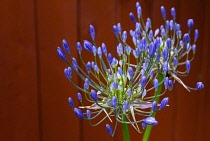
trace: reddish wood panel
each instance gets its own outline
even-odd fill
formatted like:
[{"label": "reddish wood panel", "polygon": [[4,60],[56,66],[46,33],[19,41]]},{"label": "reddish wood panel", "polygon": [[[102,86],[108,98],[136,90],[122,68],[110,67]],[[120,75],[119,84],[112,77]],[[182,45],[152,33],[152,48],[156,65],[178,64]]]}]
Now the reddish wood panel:
[{"label": "reddish wood panel", "polygon": [[[41,141],[59,141],[79,140],[80,131],[79,130],[79,120],[74,114],[72,110],[69,106],[67,101],[70,96],[76,100],[76,95],[77,91],[67,80],[64,75],[63,70],[67,65],[57,56],[56,51],[57,46],[62,46],[62,40],[65,39],[68,41],[71,46],[71,52],[73,56],[77,57],[75,45],[77,38],[77,1],[75,0],[68,1],[64,0],[55,0],[50,1],[37,0],[37,25],[38,39],[39,61],[39,80],[40,90],[39,92],[41,108],[40,111],[41,116],[40,120],[41,124]],[[76,84],[78,84],[77,76],[73,76]],[[75,100],[75,105],[77,102]]]},{"label": "reddish wood panel", "polygon": [[[89,27],[91,23],[95,27],[96,33],[96,40],[97,46],[101,46],[102,42],[106,44],[108,52],[115,53],[115,45],[116,47],[115,40],[116,42],[115,37],[113,33],[113,29],[112,28],[115,23],[116,25],[115,17],[116,7],[117,2],[112,0],[102,1],[97,1],[93,0],[83,1],[81,0],[80,3],[78,19],[79,17],[79,34],[80,32],[79,40],[82,44],[85,39],[91,40],[91,38],[89,32]],[[105,124],[110,122],[111,121],[107,120],[95,127],[91,127],[87,121],[82,121],[82,130],[81,128],[82,135],[82,139],[83,141],[87,141],[92,140],[92,141],[101,140],[112,140],[110,136],[108,134],[105,127]],[[90,61],[92,61],[92,53],[89,53],[84,51],[83,56],[85,62]],[[115,140],[122,140],[121,131],[120,127],[117,132],[120,132],[119,136],[115,136]],[[80,84],[83,88],[83,81],[81,81]],[[92,121],[95,122],[97,121]]]},{"label": "reddish wood panel", "polygon": [[37,79],[36,50],[34,22],[34,8],[33,1],[16,1],[8,0],[6,1],[1,1],[0,8],[0,16],[1,20],[0,29],[0,45],[1,49],[0,56],[0,87],[1,91],[0,106],[0,140],[9,141],[39,141],[39,124],[38,120]]}]

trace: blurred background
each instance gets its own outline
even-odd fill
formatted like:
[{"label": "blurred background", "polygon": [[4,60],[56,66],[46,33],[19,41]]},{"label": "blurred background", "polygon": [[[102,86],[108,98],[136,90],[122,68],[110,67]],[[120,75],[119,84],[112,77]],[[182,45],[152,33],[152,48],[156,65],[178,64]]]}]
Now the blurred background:
[{"label": "blurred background", "polygon": [[[100,46],[102,42],[106,43],[108,50],[116,55],[115,49],[117,42],[112,30],[112,26],[120,21],[123,29],[128,31],[135,28],[128,16],[130,12],[136,13],[135,5],[136,0],[1,0],[0,5],[0,69],[0,141],[110,141],[122,141],[121,127],[119,126],[115,136],[111,139],[106,131],[104,123],[96,127],[92,127],[85,121],[79,120],[74,114],[67,102],[68,97],[73,97],[76,101],[76,95],[78,91],[70,84],[63,74],[63,70],[66,64],[59,59],[56,53],[56,47],[62,45],[62,39],[66,39],[69,43],[71,47],[71,52],[75,58],[79,58],[75,46],[77,41],[83,42],[84,39],[91,39],[89,33],[89,24],[94,25],[96,32],[96,40]],[[143,16],[146,20],[147,16],[151,18],[153,27],[157,28],[164,22],[161,15],[160,10],[161,5],[165,6],[167,13],[167,18],[171,18],[170,11],[171,7],[176,7],[177,18],[177,22],[181,24],[182,31],[187,33],[187,20],[192,17],[195,23],[194,28],[199,29],[199,38],[197,44],[197,50],[195,58],[191,65],[191,71],[189,76],[182,79],[188,86],[195,87],[197,81],[201,81],[205,84],[205,88],[200,91],[187,92],[179,83],[176,83],[173,91],[168,93],[169,101],[170,106],[157,114],[158,125],[153,128],[150,141],[206,141],[210,140],[210,103],[209,84],[210,74],[209,69],[210,65],[209,56],[210,51],[209,47],[210,37],[210,0],[139,0],[143,10]],[[131,137],[132,141],[141,140],[142,136],[130,127]],[[74,74],[74,82],[80,85],[84,84]],[[86,61],[88,60],[90,53],[83,54]],[[75,104],[79,105],[77,100]]]}]

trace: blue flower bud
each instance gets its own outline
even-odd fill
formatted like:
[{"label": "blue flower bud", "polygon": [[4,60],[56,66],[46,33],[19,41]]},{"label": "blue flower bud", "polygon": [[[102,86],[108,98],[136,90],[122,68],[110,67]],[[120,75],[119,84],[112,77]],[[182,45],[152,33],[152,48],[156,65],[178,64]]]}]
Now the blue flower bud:
[{"label": "blue flower bud", "polygon": [[200,89],[204,88],[204,84],[201,82],[197,82],[196,87],[197,90],[202,90]]},{"label": "blue flower bud", "polygon": [[151,59],[154,55],[156,51],[155,47],[153,42],[151,42],[149,48],[149,55]]},{"label": "blue flower bud", "polygon": [[164,74],[167,74],[168,68],[168,62],[164,62],[163,66],[163,70]]},{"label": "blue flower bud", "polygon": [[114,81],[116,82],[113,82],[113,87],[116,89],[118,89],[118,82]]},{"label": "blue flower bud", "polygon": [[107,105],[111,105],[111,100],[109,98],[106,102]]},{"label": "blue flower bud", "polygon": [[174,21],[172,20],[170,20],[169,26],[171,31],[172,30],[174,29]]},{"label": "blue flower bud", "polygon": [[138,18],[140,18],[142,13],[142,10],[140,5],[137,9],[137,14]]},{"label": "blue flower bud", "polygon": [[81,101],[82,101],[82,97],[81,93],[78,93],[77,96],[78,100]]},{"label": "blue flower bud", "polygon": [[160,30],[157,28],[155,31],[154,37],[155,36],[156,37],[159,33]]},{"label": "blue flower bud", "polygon": [[86,69],[88,73],[90,72],[91,68],[91,63],[89,61],[86,65]]},{"label": "blue flower bud", "polygon": [[85,50],[90,51],[88,52],[93,52],[93,46],[89,41],[85,40],[84,41],[84,46]]},{"label": "blue flower bud", "polygon": [[169,99],[168,98],[164,98],[161,102],[159,110],[160,109],[161,110],[166,107],[167,103],[168,105],[168,101]]},{"label": "blue flower bud", "polygon": [[176,12],[174,7],[172,8],[171,9],[171,14],[174,20],[176,17]]},{"label": "blue flower bud", "polygon": [[89,88],[90,80],[89,82],[88,78],[86,78],[84,84],[84,90],[87,90]]},{"label": "blue flower bud", "polygon": [[57,49],[57,53],[60,58],[64,61],[66,61],[67,60],[65,54],[61,48],[59,46]]},{"label": "blue flower bud", "polygon": [[123,73],[123,71],[121,67],[118,67],[118,72],[121,76]]},{"label": "blue flower bud", "polygon": [[74,112],[77,117],[81,119],[84,119],[84,115],[81,109],[75,108],[74,107]]},{"label": "blue flower bud", "polygon": [[143,129],[145,129],[147,125],[144,121],[142,121],[142,125]]},{"label": "blue flower bud", "polygon": [[96,56],[97,50],[95,46],[92,47],[92,51],[94,55],[95,56]]},{"label": "blue flower bud", "polygon": [[81,54],[82,50],[82,47],[80,43],[81,42],[77,42],[76,47],[77,49],[79,54]]},{"label": "blue flower bud", "polygon": [[130,55],[131,49],[131,47],[130,46],[126,46],[125,48],[125,52],[129,55]]},{"label": "blue flower bud", "polygon": [[145,62],[143,64],[143,69],[146,70],[149,64],[147,60],[145,60]]},{"label": "blue flower bud", "polygon": [[198,30],[196,29],[194,33],[194,41],[197,41],[199,34]]},{"label": "blue flower bud", "polygon": [[123,42],[126,42],[127,36],[127,32],[125,30],[122,34],[122,38]]},{"label": "blue flower bud", "polygon": [[95,63],[94,70],[98,73],[99,73],[99,69],[97,65]]},{"label": "blue flower bud", "polygon": [[106,124],[106,129],[110,136],[112,137],[112,129],[110,125],[108,124]]},{"label": "blue flower bud", "polygon": [[191,47],[190,43],[187,43],[186,47],[186,51],[188,51],[192,48]]},{"label": "blue flower bud", "polygon": [[128,73],[131,78],[133,78],[134,74],[133,68],[131,67],[128,68]]},{"label": "blue flower bud", "polygon": [[123,48],[121,43],[119,43],[119,45],[117,47],[117,52],[120,57],[123,53]]},{"label": "blue flower bud", "polygon": [[127,109],[126,108],[124,104],[122,107],[122,111],[125,113]]},{"label": "blue flower bud", "polygon": [[146,118],[142,121],[146,123],[145,124],[149,125],[153,125],[153,126],[158,124],[158,123],[154,117],[148,117]]},{"label": "blue flower bud", "polygon": [[171,39],[169,38],[166,40],[166,44],[169,49],[171,48]]},{"label": "blue flower bud", "polygon": [[115,95],[112,99],[112,105],[114,109],[116,109],[117,103],[117,99]]},{"label": "blue flower bud", "polygon": [[188,59],[186,62],[186,70],[189,74],[190,68],[190,61]]},{"label": "blue flower bud", "polygon": [[87,117],[89,120],[91,117],[91,111],[89,110],[86,111]]},{"label": "blue flower bud", "polygon": [[166,19],[166,12],[164,7],[162,5],[161,8],[161,13],[163,18]]},{"label": "blue flower bud", "polygon": [[145,70],[143,69],[141,69],[140,73],[142,76],[145,75]]},{"label": "blue flower bud", "polygon": [[129,107],[129,102],[126,100],[124,103],[124,107],[126,111]]},{"label": "blue flower bud", "polygon": [[174,53],[177,54],[178,54],[178,52],[177,48],[174,48]]},{"label": "blue flower bud", "polygon": [[140,8],[140,3],[138,2],[136,2],[136,8],[137,10],[139,6]]},{"label": "blue flower bud", "polygon": [[168,89],[171,91],[173,88],[173,82],[174,81],[170,80],[168,82]]},{"label": "blue flower bud", "polygon": [[151,42],[153,38],[153,31],[151,30],[150,29],[148,37]]},{"label": "blue flower bud", "polygon": [[156,56],[156,62],[159,62],[160,60],[160,53],[157,53]]},{"label": "blue flower bud", "polygon": [[74,108],[74,103],[72,98],[70,96],[68,99],[68,102],[71,108]]},{"label": "blue flower bud", "polygon": [[180,30],[180,26],[181,28],[180,24],[175,23],[177,24],[175,24],[175,29],[176,31]]},{"label": "blue flower bud", "polygon": [[154,71],[151,71],[149,74],[151,78],[154,76]]},{"label": "blue flower bud", "polygon": [[148,31],[151,25],[149,24],[151,23],[147,21],[146,24],[145,29],[146,27],[145,31],[146,29],[146,33]]},{"label": "blue flower bud", "polygon": [[141,41],[143,50],[145,50],[147,47],[147,41],[145,37],[143,37]]},{"label": "blue flower bud", "polygon": [[128,87],[127,93],[129,97],[132,95],[132,90],[129,88]]},{"label": "blue flower bud", "polygon": [[117,24],[118,32],[121,33],[122,27],[121,29],[121,24],[119,23]]},{"label": "blue flower bud", "polygon": [[90,34],[93,41],[95,38],[95,30],[93,26],[91,24],[90,27]]},{"label": "blue flower bud", "polygon": [[182,47],[184,46],[184,42],[181,40],[179,44],[180,44],[181,48]]},{"label": "blue flower bud", "polygon": [[138,58],[138,52],[136,50],[132,50],[134,51],[132,52],[134,57],[137,58]]},{"label": "blue flower bud", "polygon": [[114,33],[117,38],[119,34],[119,31],[116,25],[114,25],[113,28]]},{"label": "blue flower bud", "polygon": [[147,92],[147,90],[145,88],[142,93],[142,97],[146,96]]},{"label": "blue flower bud", "polygon": [[64,73],[67,79],[70,79],[72,76],[72,69],[73,68],[69,67],[64,69]]},{"label": "blue flower bud", "polygon": [[111,65],[113,58],[110,52],[108,55],[108,60]]},{"label": "blue flower bud", "polygon": [[105,56],[107,56],[107,49],[105,44],[103,42],[101,48],[102,46],[102,50]]},{"label": "blue flower bud", "polygon": [[193,43],[192,48],[193,53],[197,52],[196,51],[196,45],[194,44]]},{"label": "blue flower bud", "polygon": [[155,100],[152,104],[152,111],[155,112],[156,112],[157,106],[157,102]]},{"label": "blue flower bud", "polygon": [[168,77],[165,77],[164,80],[164,84],[166,90],[168,87],[169,80]]},{"label": "blue flower bud", "polygon": [[190,31],[193,27],[194,25],[194,23],[193,19],[188,19],[187,24],[187,25]]},{"label": "blue flower bud", "polygon": [[92,61],[91,65],[94,70],[95,62]]},{"label": "blue flower bud", "polygon": [[131,20],[135,25],[136,21],[135,17],[133,13],[130,13],[129,16]]},{"label": "blue flower bud", "polygon": [[62,40],[63,47],[66,52],[70,54],[70,46],[68,44],[66,40]]},{"label": "blue flower bud", "polygon": [[164,62],[167,61],[168,57],[168,49],[166,48],[164,48],[162,54],[164,61]]},{"label": "blue flower bud", "polygon": [[75,58],[72,58],[72,63],[73,67],[77,72],[78,70],[78,66],[77,62]]},{"label": "blue flower bud", "polygon": [[186,43],[190,42],[190,37],[188,33],[184,34],[183,38],[183,42]]},{"label": "blue flower bud", "polygon": [[165,35],[165,29],[161,29],[161,36],[164,37]]},{"label": "blue flower bud", "polygon": [[119,61],[115,58],[113,58],[112,61],[111,65],[113,68],[116,67],[116,66],[118,62]]},{"label": "blue flower bud", "polygon": [[154,85],[155,91],[157,91],[159,83],[157,79],[154,79],[154,83],[153,81]]},{"label": "blue flower bud", "polygon": [[100,46],[97,50],[97,52],[100,59],[102,56],[102,51]]},{"label": "blue flower bud", "polygon": [[178,65],[178,61],[176,57],[175,56],[173,60],[174,66],[177,66]]},{"label": "blue flower bud", "polygon": [[98,96],[96,92],[96,91],[91,89],[90,95],[94,102],[95,101],[96,102],[98,100]]},{"label": "blue flower bud", "polygon": [[176,33],[178,38],[181,39],[182,33],[181,29],[180,31],[179,29]]},{"label": "blue flower bud", "polygon": [[146,76],[142,76],[140,80],[140,83],[143,88],[146,84],[147,80]]}]

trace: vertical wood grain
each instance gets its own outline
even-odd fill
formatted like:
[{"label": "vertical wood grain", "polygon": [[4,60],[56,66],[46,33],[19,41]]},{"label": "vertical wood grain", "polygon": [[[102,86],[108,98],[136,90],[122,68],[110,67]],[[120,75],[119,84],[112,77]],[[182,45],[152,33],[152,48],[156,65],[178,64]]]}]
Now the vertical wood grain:
[{"label": "vertical wood grain", "polygon": [[1,20],[0,29],[0,49],[1,47],[0,56],[0,119],[0,140],[9,141],[38,141],[39,139],[38,109],[37,89],[36,56],[36,50],[34,22],[34,6],[32,0],[24,1],[16,1],[8,0],[6,1],[1,1],[0,8],[0,16]]},{"label": "vertical wood grain", "polygon": [[[41,106],[40,112],[41,116],[40,120],[41,124],[41,141],[59,141],[79,140],[80,131],[79,130],[79,121],[68,104],[68,97],[75,99],[75,104],[77,104],[76,95],[77,91],[69,82],[64,75],[63,71],[65,67],[69,67],[57,56],[56,51],[57,46],[62,47],[62,40],[65,39],[68,41],[71,47],[71,52],[73,56],[77,57],[75,45],[77,38],[77,1],[75,0],[68,1],[64,0],[53,0],[49,1],[37,0],[36,4],[37,10],[37,29],[39,57],[39,73],[40,77],[39,81],[40,89],[39,98]],[[77,77],[75,74],[73,78],[76,84],[78,83]]]},{"label": "vertical wood grain", "polygon": [[[95,27],[96,33],[96,40],[97,46],[101,46],[102,42],[106,44],[108,52],[114,53],[116,44],[115,43],[115,37],[113,33],[112,26],[117,23],[115,23],[115,10],[116,3],[114,0],[100,1],[90,0],[86,1],[80,0],[80,11],[78,17],[80,22],[79,23],[80,36],[79,40],[83,45],[83,40],[88,39],[90,42],[91,38],[89,32],[89,27],[91,23]],[[93,140],[91,141],[102,140],[112,140],[110,136],[108,134],[105,127],[105,124],[110,122],[108,119],[101,124],[95,127],[91,127],[87,121],[82,121],[82,141],[86,141]],[[85,62],[93,60],[92,55],[92,53],[90,53],[84,50],[83,57],[85,61]],[[83,88],[83,83],[81,80],[80,84]],[[119,138],[116,135],[115,138]],[[121,133],[121,128],[120,131],[117,131]],[[94,121],[92,122],[96,122],[98,121]],[[121,138],[118,139],[121,140]]]}]

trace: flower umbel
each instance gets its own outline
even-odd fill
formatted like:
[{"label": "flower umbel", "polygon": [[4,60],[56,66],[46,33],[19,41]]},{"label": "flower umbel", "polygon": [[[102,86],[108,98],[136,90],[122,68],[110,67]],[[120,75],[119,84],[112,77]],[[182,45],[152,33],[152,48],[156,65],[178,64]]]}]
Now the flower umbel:
[{"label": "flower umbel", "polygon": [[[111,122],[115,121],[115,126],[113,130],[110,124],[106,124],[106,131],[112,136],[115,134],[117,123],[130,124],[137,132],[142,133],[147,125],[155,125],[158,123],[153,115],[167,106],[169,100],[167,97],[163,98],[160,104],[155,100],[157,97],[164,96],[167,90],[172,90],[175,80],[185,87],[188,91],[193,90],[201,90],[204,86],[203,82],[198,82],[195,88],[191,88],[183,83],[179,76],[186,76],[189,74],[196,50],[196,42],[198,38],[198,30],[196,29],[194,33],[194,40],[191,40],[190,35],[194,25],[193,19],[189,19],[187,22],[188,32],[183,34],[182,33],[180,25],[176,21],[176,13],[175,8],[171,8],[171,20],[166,20],[166,10],[162,5],[160,9],[163,17],[164,23],[160,28],[152,29],[152,22],[148,17],[146,23],[143,22],[142,9],[139,3],[136,3],[137,19],[132,12],[129,15],[132,22],[134,23],[135,29],[129,31],[134,45],[130,45],[126,42],[127,38],[127,31],[123,31],[120,23],[113,26],[114,33],[119,43],[116,48],[117,55],[119,56],[115,57],[109,52],[103,42],[100,48],[95,42],[95,36],[96,34],[94,26],[90,25],[90,35],[93,41],[84,40],[84,49],[88,51],[88,53],[93,54],[94,60],[93,62],[85,62],[82,58],[82,46],[78,41],[76,45],[81,64],[84,65],[85,71],[78,64],[76,59],[71,55],[69,46],[66,40],[63,40],[63,47],[71,61],[68,60],[63,50],[58,47],[57,52],[58,56],[70,66],[64,69],[64,74],[72,84],[74,86],[80,91],[77,96],[82,106],[76,108],[72,98],[69,98],[69,104],[74,111],[75,115],[81,119],[88,120],[92,126],[98,125],[107,118]],[[77,74],[84,82],[84,86],[83,88],[77,85],[73,82],[72,75],[73,72]],[[106,115],[96,123],[92,123],[94,119],[99,118],[101,114]],[[161,92],[156,94],[158,87],[163,84],[164,84],[163,90]],[[184,65],[186,69],[185,71],[181,71],[178,67]],[[90,104],[86,105],[82,102],[86,99]],[[158,81],[158,75],[162,75],[163,79]],[[143,125],[140,129],[139,125]]]}]

